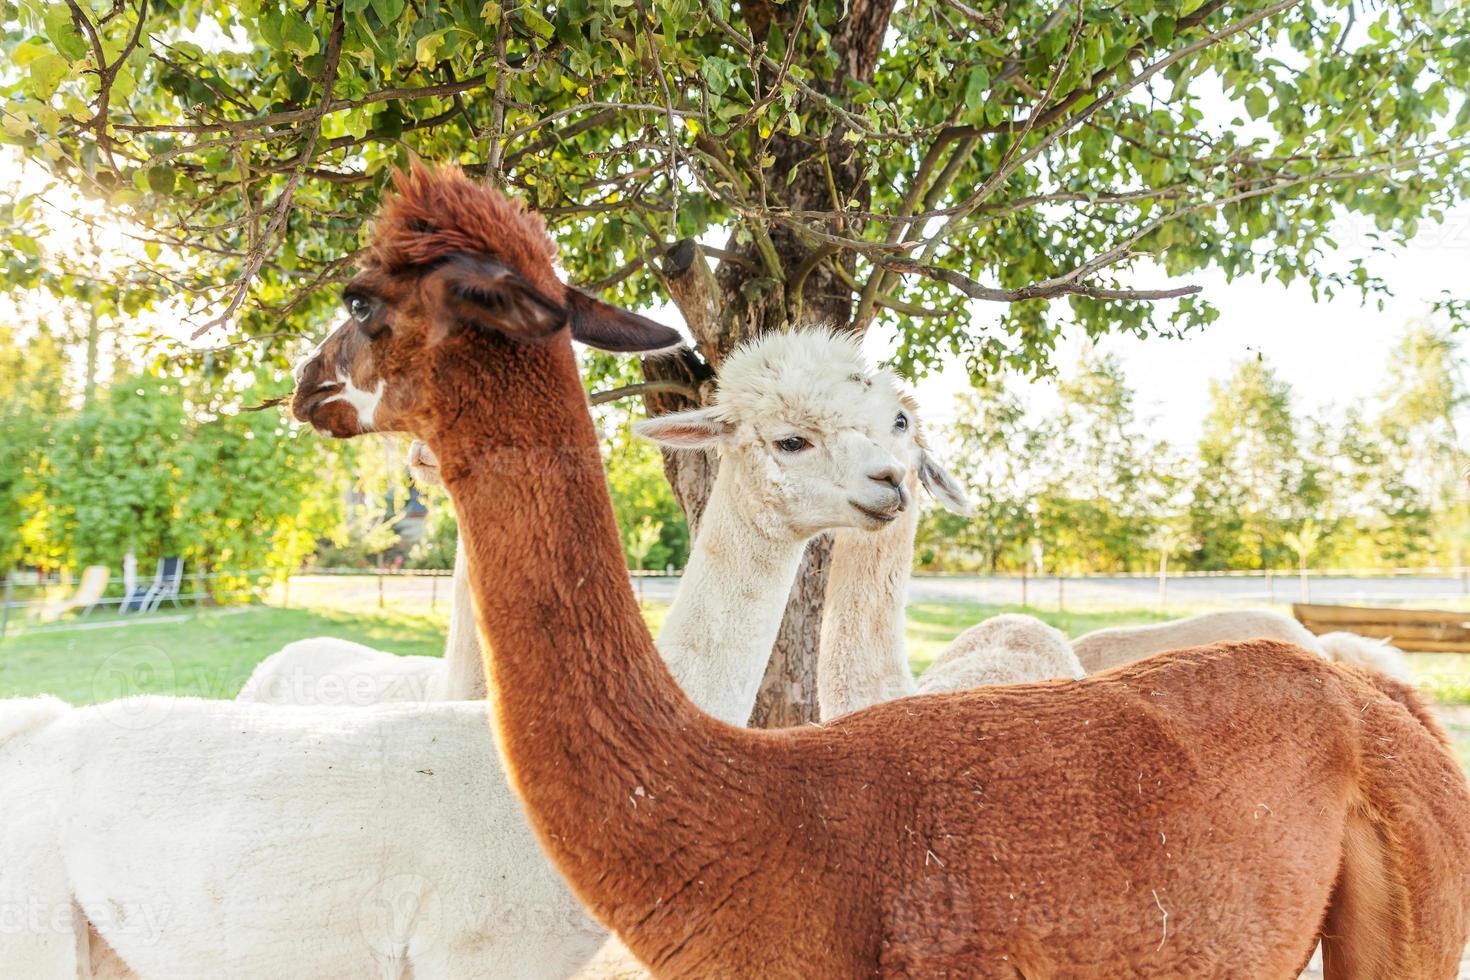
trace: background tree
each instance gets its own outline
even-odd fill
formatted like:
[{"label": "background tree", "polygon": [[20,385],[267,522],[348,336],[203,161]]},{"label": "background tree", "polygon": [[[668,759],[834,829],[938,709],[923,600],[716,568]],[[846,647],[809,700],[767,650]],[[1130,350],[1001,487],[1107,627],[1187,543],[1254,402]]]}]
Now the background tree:
[{"label": "background tree", "polygon": [[1149,442],[1140,430],[1134,407],[1135,396],[1116,357],[1084,355],[1073,375],[1058,385],[1060,408],[1048,440],[1049,476],[1041,500],[1041,533],[1054,557],[1097,570],[1137,570],[1147,561],[1150,537],[1167,493],[1163,447]]},{"label": "background tree", "polygon": [[1303,480],[1289,386],[1258,356],[1238,363],[1227,380],[1211,382],[1211,405],[1198,448],[1199,469],[1190,510],[1192,535],[1195,539],[1194,563],[1200,567],[1273,568],[1280,554],[1284,527],[1294,515],[1311,512],[1312,502],[1302,498]]},{"label": "background tree", "polygon": [[937,568],[962,565],[992,571],[1014,567],[1014,542],[1031,540],[1037,533],[1034,509],[1041,485],[1044,454],[1052,436],[1048,427],[1028,421],[1025,405],[1003,378],[994,378],[956,398],[956,421],[945,430],[948,467],[965,484],[975,512],[972,518],[961,518],[941,508],[930,508],[922,523],[915,543],[921,563]]},{"label": "background tree", "polygon": [[[1460,441],[1456,417],[1470,401],[1460,367],[1457,347],[1448,330],[1423,322],[1411,324],[1390,356],[1377,429],[1382,450],[1383,476],[1398,486],[1399,507],[1419,518],[1414,527],[1422,534],[1417,543],[1421,550],[1431,549],[1458,566],[1466,564],[1463,541],[1468,522],[1464,486],[1466,457]],[[1431,538],[1424,515],[1439,515],[1437,533]]]},{"label": "background tree", "polygon": [[[34,550],[48,516],[42,481],[46,445],[56,421],[66,409],[64,382],[66,374],[65,352],[54,336],[40,329],[25,343],[20,343],[13,328],[0,324],[0,568],[9,568],[25,554],[28,544]],[[56,556],[56,551],[34,556],[43,560]]]},{"label": "background tree", "polygon": [[46,538],[63,543],[80,565],[101,564],[118,567],[125,552],[133,550],[144,564],[149,556],[179,555],[180,535],[178,456],[184,432],[186,409],[181,384],[176,380],[143,375],[134,377],[98,395],[88,407],[57,426],[54,447],[48,454],[44,478],[52,515]]},{"label": "background tree", "polygon": [[[1345,209],[1371,215],[1388,237],[1403,237],[1466,191],[1468,110],[1456,95],[1470,83],[1470,7],[1427,0],[1364,7],[1355,0],[1132,0],[1050,5],[872,0],[568,0],[551,8],[478,0],[205,3],[201,1],[2,0],[7,64],[0,131],[33,159],[131,216],[158,254],[137,261],[168,294],[188,299],[200,326],[221,326],[220,344],[313,331],[328,299],[317,287],[344,275],[391,167],[410,154],[459,162],[530,201],[553,221],[573,277],[628,304],[666,295],[678,305],[696,342],[691,355],[650,369],[653,411],[688,403],[734,344],[753,333],[812,318],[863,331],[882,313],[900,329],[899,366],[918,371],[953,351],[974,367],[1041,364],[1065,319],[1088,331],[1175,331],[1208,322],[1214,311],[1191,287],[1135,280],[1157,267],[1172,277],[1205,268],[1306,280],[1321,291],[1380,289],[1368,268],[1333,271],[1318,260],[1333,217]],[[756,721],[793,724],[813,717],[813,669],[823,549],[817,546],[797,587]],[[690,454],[665,461],[675,491],[696,527],[713,464]]]}]

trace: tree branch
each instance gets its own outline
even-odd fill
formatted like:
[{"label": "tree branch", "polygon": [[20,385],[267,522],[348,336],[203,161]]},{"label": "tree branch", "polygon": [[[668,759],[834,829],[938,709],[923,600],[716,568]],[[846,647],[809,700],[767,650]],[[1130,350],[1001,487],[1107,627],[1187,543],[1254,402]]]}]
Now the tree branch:
[{"label": "tree branch", "polygon": [[383,101],[403,101],[421,98],[447,96],[470,91],[482,85],[487,76],[483,73],[457,82],[420,87],[383,89],[353,100],[340,100],[308,108],[279,112],[248,120],[225,120],[209,123],[172,125],[115,124],[114,128],[130,132],[151,133],[202,133],[223,131],[240,132],[315,120],[324,115],[362,107]]},{"label": "tree branch", "polygon": [[884,267],[897,274],[916,274],[947,283],[974,299],[994,302],[1013,303],[1071,295],[1101,299],[1135,301],[1152,301],[1178,298],[1199,293],[1203,288],[1195,285],[1155,290],[1140,290],[1099,287],[1073,281],[1069,278],[1056,279],[1016,289],[1004,289],[984,286],[975,280],[956,271],[918,262],[899,260],[880,260]]},{"label": "tree branch", "polygon": [[694,401],[698,401],[698,392],[692,385],[676,380],[649,380],[643,382],[631,384],[590,394],[588,400],[589,404],[595,406],[607,403],[627,397],[649,393],[677,394]]}]

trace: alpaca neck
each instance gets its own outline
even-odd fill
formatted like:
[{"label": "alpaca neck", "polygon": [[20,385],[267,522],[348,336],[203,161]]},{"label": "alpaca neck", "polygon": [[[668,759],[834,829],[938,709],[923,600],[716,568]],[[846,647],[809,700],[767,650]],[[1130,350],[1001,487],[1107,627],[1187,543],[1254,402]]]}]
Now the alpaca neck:
[{"label": "alpaca neck", "polygon": [[836,531],[821,628],[817,671],[820,714],[825,719],[915,692],[915,684],[908,661],[905,637],[905,606],[918,518],[917,499],[889,526],[878,532],[844,529]]},{"label": "alpaca neck", "polygon": [[806,540],[770,530],[771,522],[759,512],[754,495],[742,492],[732,466],[725,466],[717,476],[682,581],[658,639],[657,647],[682,688],[702,710],[728,723],[743,726],[750,717],[803,554]]},{"label": "alpaca neck", "polygon": [[470,577],[462,536],[457,540],[453,572],[451,605],[444,661],[445,686],[441,697],[445,700],[478,700],[486,697],[485,669],[474,608]]},{"label": "alpaca neck", "polygon": [[680,690],[655,650],[630,587],[595,434],[570,346],[563,337],[525,346],[491,335],[474,339],[464,357],[441,354],[432,379],[434,390],[468,402],[436,406],[436,416],[447,421],[422,433],[435,454],[459,516],[480,630],[488,649],[490,694],[502,763],[545,847],[593,913],[608,923],[620,907],[652,907],[679,866],[652,859],[680,849],[688,802],[667,788],[718,784],[740,753],[723,745],[737,732],[703,716]]}]

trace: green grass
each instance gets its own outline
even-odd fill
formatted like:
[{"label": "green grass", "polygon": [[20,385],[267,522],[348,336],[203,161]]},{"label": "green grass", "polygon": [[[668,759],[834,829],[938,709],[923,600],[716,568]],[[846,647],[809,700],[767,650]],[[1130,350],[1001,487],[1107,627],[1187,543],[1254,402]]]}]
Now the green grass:
[{"label": "green grass", "polygon": [[1410,663],[1418,687],[1436,701],[1443,704],[1470,704],[1470,655],[1434,653],[1409,654]]},{"label": "green grass", "polygon": [[165,615],[113,627],[30,634],[0,641],[0,697],[50,693],[76,704],[92,703],[134,693],[179,694],[211,698],[232,698],[258,662],[291,641],[321,635],[339,637],[402,654],[442,654],[446,617],[399,611],[348,611],[252,606],[193,613],[180,623]]}]

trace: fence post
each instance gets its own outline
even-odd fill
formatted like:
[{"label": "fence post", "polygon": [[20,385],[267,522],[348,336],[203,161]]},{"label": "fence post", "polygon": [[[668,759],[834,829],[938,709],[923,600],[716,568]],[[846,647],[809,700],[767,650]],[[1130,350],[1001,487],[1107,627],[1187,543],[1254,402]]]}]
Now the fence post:
[{"label": "fence post", "polygon": [[1028,595],[1028,576],[1025,568],[1023,567],[1021,573],[1021,604],[1022,608],[1029,608]]},{"label": "fence post", "polygon": [[378,606],[380,610],[385,609],[384,588],[384,575],[380,567],[377,574],[378,594]]},{"label": "fence post", "polygon": [[1273,570],[1269,568],[1265,570],[1265,574],[1268,596],[1268,603],[1274,604],[1275,600]]},{"label": "fence post", "polygon": [[431,612],[436,611],[437,605],[437,588],[438,576],[436,575],[431,576]]},{"label": "fence post", "polygon": [[1060,571],[1057,575],[1057,594],[1058,612],[1065,611],[1064,594],[1064,578]]},{"label": "fence post", "polygon": [[6,636],[13,595],[13,570],[7,570],[6,574],[3,605],[0,609],[0,640]]}]

